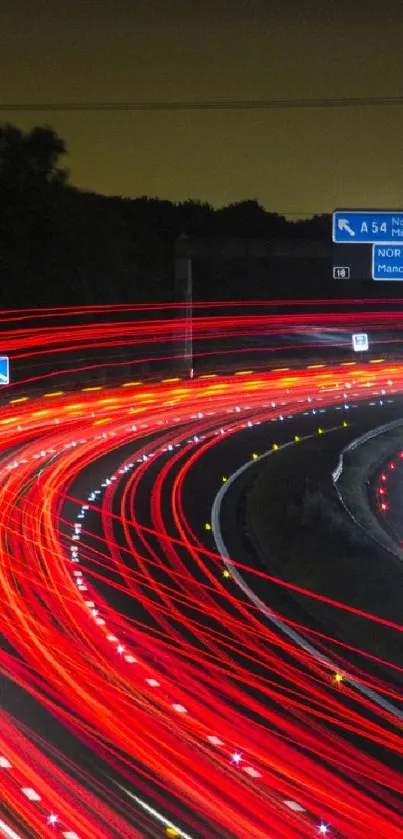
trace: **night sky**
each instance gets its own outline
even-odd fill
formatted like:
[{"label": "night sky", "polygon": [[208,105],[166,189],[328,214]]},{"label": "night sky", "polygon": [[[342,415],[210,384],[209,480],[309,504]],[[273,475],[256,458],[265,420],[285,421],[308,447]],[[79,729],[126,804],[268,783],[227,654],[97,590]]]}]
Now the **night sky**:
[{"label": "night sky", "polygon": [[[0,103],[158,101],[185,100],[393,96],[403,95],[403,17],[401,0],[321,0],[131,0],[0,0]],[[0,112],[0,119],[25,127],[48,123],[67,141],[71,181],[81,188],[113,195],[131,196],[148,195],[174,200],[199,199],[217,206],[248,198],[257,198],[267,209],[297,215],[328,212],[338,206],[403,207],[403,106],[255,111],[228,111],[37,113]]]}]

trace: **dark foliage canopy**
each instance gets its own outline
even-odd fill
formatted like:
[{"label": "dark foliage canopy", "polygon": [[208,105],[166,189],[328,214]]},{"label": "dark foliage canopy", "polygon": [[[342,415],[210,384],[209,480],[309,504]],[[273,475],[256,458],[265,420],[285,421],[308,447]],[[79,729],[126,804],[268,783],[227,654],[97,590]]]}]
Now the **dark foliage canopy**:
[{"label": "dark foliage canopy", "polygon": [[[50,126],[38,126],[25,133],[13,125],[0,125],[0,301],[2,309],[8,307],[164,300],[172,300],[175,294],[174,271],[175,243],[181,235],[224,242],[228,239],[294,240],[299,239],[323,240],[329,237],[329,217],[319,217],[306,221],[290,222],[274,212],[268,212],[253,198],[218,209],[212,208],[209,204],[190,200],[178,203],[144,196],[132,199],[107,197],[80,191],[69,184],[68,172],[60,162],[67,154],[66,144]],[[269,297],[273,280],[273,265],[270,284],[265,278],[268,270],[258,272],[239,261],[236,266],[223,259],[198,268],[196,296],[200,299],[235,299],[245,288],[244,274],[248,271],[249,293]]]}]

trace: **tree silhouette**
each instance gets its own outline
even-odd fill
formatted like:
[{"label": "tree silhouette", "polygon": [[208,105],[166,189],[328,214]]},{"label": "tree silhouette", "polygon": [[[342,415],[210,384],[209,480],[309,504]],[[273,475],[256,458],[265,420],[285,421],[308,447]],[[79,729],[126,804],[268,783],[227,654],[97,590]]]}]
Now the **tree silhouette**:
[{"label": "tree silhouette", "polygon": [[275,213],[266,212],[265,209],[255,200],[251,199],[231,204],[217,211],[218,223],[218,229],[223,235],[239,237],[245,239],[249,237],[265,238],[274,235],[278,235],[286,232],[286,223],[284,218]]},{"label": "tree silhouette", "polygon": [[33,186],[63,184],[67,183],[67,173],[65,169],[59,167],[59,159],[66,154],[66,147],[64,142],[49,126],[35,127],[25,134],[17,127],[7,124],[0,127],[0,182],[3,187],[7,186],[13,189],[29,185]]},{"label": "tree silhouette", "polygon": [[[10,124],[0,124],[0,306],[63,305],[73,300],[79,304],[130,301],[171,300],[174,293],[175,243],[182,233],[206,243],[206,256],[194,261],[195,296],[201,299],[242,299],[246,293],[262,299],[284,293],[303,295],[302,285],[308,295],[319,277],[322,295],[329,269],[325,259],[303,259],[292,252],[268,259],[248,255],[249,241],[259,239],[266,241],[305,239],[316,241],[330,241],[330,215],[290,222],[276,212],[267,212],[254,198],[216,209],[206,202],[191,200],[177,202],[144,196],[133,198],[110,197],[82,192],[69,184],[67,171],[60,162],[67,153],[65,141],[49,126],[37,126],[26,132]],[[232,240],[244,243],[244,250],[233,258],[225,254],[225,243]],[[210,241],[212,248],[211,258],[207,255]]]}]

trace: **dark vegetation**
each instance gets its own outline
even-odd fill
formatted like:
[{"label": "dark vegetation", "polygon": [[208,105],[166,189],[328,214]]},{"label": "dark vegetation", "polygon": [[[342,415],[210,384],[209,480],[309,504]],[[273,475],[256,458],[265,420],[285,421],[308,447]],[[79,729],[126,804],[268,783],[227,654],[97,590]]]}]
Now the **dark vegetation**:
[{"label": "dark vegetation", "polygon": [[[37,127],[26,133],[10,125],[0,125],[0,302],[1,308],[81,304],[175,300],[175,245],[181,234],[215,241],[215,256],[202,260],[195,268],[195,296],[200,299],[244,299],[246,278],[249,298],[275,298],[279,291],[285,297],[284,274],[304,276],[313,282],[312,288],[323,294],[319,283],[329,277],[330,259],[315,255],[315,243],[330,242],[330,217],[324,216],[305,221],[290,222],[273,212],[267,212],[253,199],[218,209],[197,201],[172,202],[148,197],[128,199],[84,193],[70,185],[67,171],[62,164],[67,149],[64,142],[50,127]],[[220,244],[228,239],[277,241],[288,243],[281,255],[267,260],[248,256],[247,245],[244,256],[233,258],[220,255]],[[292,244],[301,240],[313,243],[304,257],[295,255]],[[300,287],[296,296],[304,296]]]}]

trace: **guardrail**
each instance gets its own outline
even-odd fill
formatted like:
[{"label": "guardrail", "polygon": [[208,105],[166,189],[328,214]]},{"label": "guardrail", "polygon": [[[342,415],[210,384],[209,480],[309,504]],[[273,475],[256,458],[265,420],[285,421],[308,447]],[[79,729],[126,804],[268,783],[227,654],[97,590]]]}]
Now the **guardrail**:
[{"label": "guardrail", "polygon": [[371,430],[360,437],[353,440],[343,449],[339,457],[339,461],[337,467],[333,470],[332,475],[333,484],[336,485],[342,474],[344,465],[344,459],[347,454],[372,439],[374,439],[382,434],[392,430],[403,425],[403,419],[399,419],[383,425]]},{"label": "guardrail", "polygon": [[370,535],[370,538],[380,547],[393,557],[403,560],[403,553],[398,545],[393,549],[386,539],[382,539],[373,533],[368,534],[368,529],[354,514],[346,502],[338,485],[339,480],[343,471],[344,459],[345,455],[373,439],[375,439],[383,434],[403,426],[403,419],[398,419],[385,424],[369,431],[349,443],[342,451],[340,456],[338,465],[332,474],[333,483],[338,499],[344,510],[351,520],[366,536]]}]

